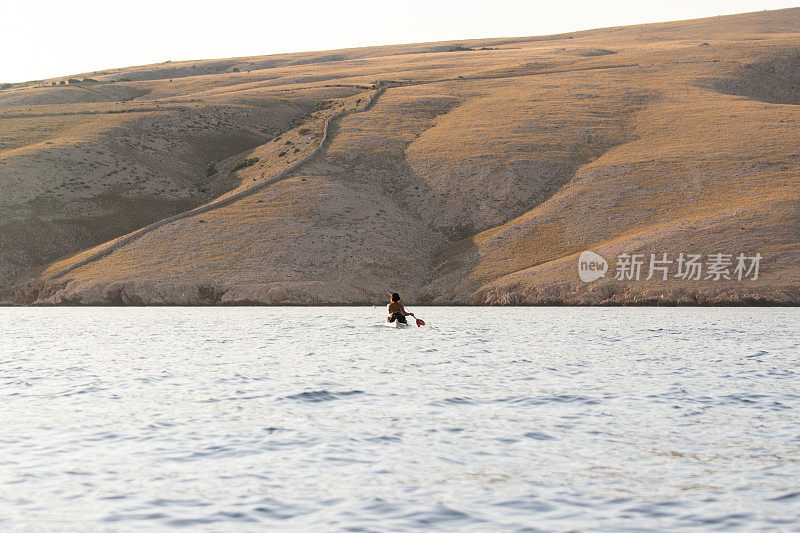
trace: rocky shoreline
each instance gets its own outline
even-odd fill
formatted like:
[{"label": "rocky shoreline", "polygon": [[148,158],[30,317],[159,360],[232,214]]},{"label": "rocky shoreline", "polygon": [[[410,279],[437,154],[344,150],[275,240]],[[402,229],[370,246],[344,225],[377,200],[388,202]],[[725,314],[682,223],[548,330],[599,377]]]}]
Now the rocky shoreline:
[{"label": "rocky shoreline", "polygon": [[[383,302],[383,295],[377,293],[371,298],[359,297],[353,289],[350,298],[335,297],[332,289],[315,286],[282,286],[278,284],[267,284],[257,287],[219,287],[206,284],[181,284],[148,282],[130,283],[95,284],[81,288],[71,287],[69,282],[50,283],[35,280],[17,286],[13,293],[5,295],[0,305],[17,306],[316,306],[371,305]],[[674,288],[666,290],[621,288],[612,286],[580,287],[565,283],[542,289],[513,291],[509,290],[478,291],[464,298],[455,298],[451,296],[424,296],[414,300],[417,305],[450,306],[685,306],[689,307],[766,306],[800,306],[800,290],[794,287],[754,290],[746,290],[739,288]]]}]

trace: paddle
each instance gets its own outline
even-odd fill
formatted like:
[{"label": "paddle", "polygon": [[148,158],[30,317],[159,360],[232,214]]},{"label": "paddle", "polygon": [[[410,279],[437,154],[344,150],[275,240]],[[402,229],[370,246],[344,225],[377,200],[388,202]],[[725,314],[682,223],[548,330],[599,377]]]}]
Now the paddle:
[{"label": "paddle", "polygon": [[[421,327],[426,325],[425,321],[424,321],[421,319],[414,317],[416,322],[417,327]],[[409,312],[410,313],[412,312],[406,308]]]}]

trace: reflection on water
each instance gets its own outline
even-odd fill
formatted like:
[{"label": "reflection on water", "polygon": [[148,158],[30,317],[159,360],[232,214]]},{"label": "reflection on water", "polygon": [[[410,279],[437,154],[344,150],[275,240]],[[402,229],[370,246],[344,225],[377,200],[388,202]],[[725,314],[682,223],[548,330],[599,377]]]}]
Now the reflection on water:
[{"label": "reflection on water", "polygon": [[800,311],[793,309],[526,309],[415,308],[431,327],[400,330],[382,327],[383,311],[366,308],[187,308],[14,309],[0,309],[0,428],[0,528],[117,529],[195,526],[236,531],[265,527],[388,530],[420,528],[447,530],[693,529],[795,529],[800,518],[800,383]]}]

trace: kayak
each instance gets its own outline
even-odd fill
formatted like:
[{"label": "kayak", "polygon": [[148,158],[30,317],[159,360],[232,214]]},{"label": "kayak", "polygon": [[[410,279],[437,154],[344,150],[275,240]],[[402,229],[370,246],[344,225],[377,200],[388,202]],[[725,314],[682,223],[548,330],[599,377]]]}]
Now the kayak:
[{"label": "kayak", "polygon": [[411,327],[411,325],[406,323],[402,323],[398,321],[393,321],[395,322],[384,322],[383,326],[400,329],[407,328]]}]

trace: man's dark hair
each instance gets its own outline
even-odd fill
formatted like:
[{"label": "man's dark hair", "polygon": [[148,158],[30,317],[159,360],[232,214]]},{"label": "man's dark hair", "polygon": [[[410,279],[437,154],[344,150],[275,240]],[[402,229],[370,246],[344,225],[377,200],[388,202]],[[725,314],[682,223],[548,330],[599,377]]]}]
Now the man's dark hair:
[{"label": "man's dark hair", "polygon": [[396,293],[392,293],[391,297],[391,301],[394,302],[396,302],[400,300],[400,298],[399,294],[395,292]]}]

